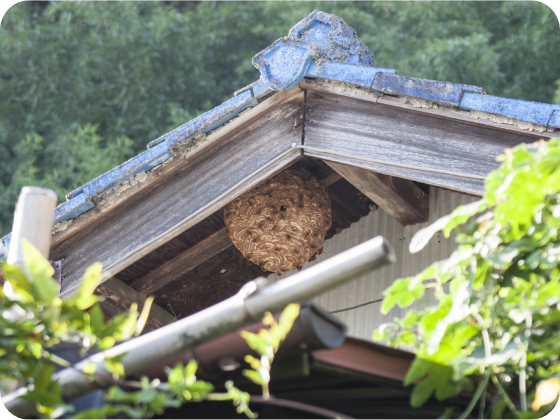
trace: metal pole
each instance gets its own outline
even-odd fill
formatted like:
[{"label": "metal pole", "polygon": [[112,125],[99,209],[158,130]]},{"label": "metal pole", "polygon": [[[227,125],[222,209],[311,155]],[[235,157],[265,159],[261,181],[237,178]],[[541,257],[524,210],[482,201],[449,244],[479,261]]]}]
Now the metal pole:
[{"label": "metal pole", "polygon": [[22,265],[23,261],[21,242],[23,238],[27,239],[48,260],[51,241],[51,234],[54,212],[57,202],[57,197],[55,192],[49,189],[32,186],[24,186],[18,197],[14,218],[7,261],[10,264],[15,264]]},{"label": "metal pole", "polygon": [[[269,285],[265,278],[259,278],[246,284],[237,294],[215,305],[186,318],[87,358],[76,365],[76,369],[66,368],[55,375],[63,389],[63,398],[67,401],[94,390],[97,386],[89,381],[87,376],[77,370],[92,362],[97,366],[96,374],[108,375],[103,363],[106,356],[113,357],[127,353],[122,361],[126,374],[131,375],[148,366],[154,365],[261,318],[266,311],[275,312],[281,310],[290,303],[308,299],[331,288],[338,286],[364,273],[395,261],[396,257],[391,246],[382,236],[374,238],[294,275]],[[6,396],[2,400],[8,410],[18,417],[24,418],[31,414],[29,401],[18,398],[26,393],[26,389],[21,389]]]}]

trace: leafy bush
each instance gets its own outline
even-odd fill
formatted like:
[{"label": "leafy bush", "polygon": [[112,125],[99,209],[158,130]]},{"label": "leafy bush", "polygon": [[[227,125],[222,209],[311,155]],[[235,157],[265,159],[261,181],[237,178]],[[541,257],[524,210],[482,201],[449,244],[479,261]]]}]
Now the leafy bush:
[{"label": "leafy bush", "polygon": [[[422,298],[427,290],[432,290],[437,303],[422,310],[410,310],[404,318],[382,326],[374,334],[374,340],[389,340],[392,345],[409,348],[417,354],[406,377],[406,384],[415,384],[411,397],[412,406],[421,406],[433,393],[437,399],[446,399],[477,383],[472,402],[462,416],[467,417],[480,398],[491,401],[484,414],[497,419],[505,415],[524,418],[540,417],[552,409],[560,387],[560,270],[560,143],[558,138],[505,150],[502,166],[487,177],[485,194],[482,200],[463,206],[418,232],[411,242],[410,252],[420,251],[435,233],[442,230],[447,238],[454,229],[457,233],[457,248],[447,260],[434,263],[416,276],[398,280],[384,292],[382,310],[385,314],[394,306],[407,307]],[[488,380],[493,383],[497,393],[488,396]],[[534,399],[533,412],[527,411],[529,399]]]},{"label": "leafy bush", "polygon": [[[101,263],[96,263],[87,269],[77,292],[73,297],[63,300],[58,297],[58,285],[52,277],[54,270],[48,261],[31,244],[23,240],[24,267],[3,263],[2,269],[5,281],[0,295],[0,384],[28,387],[23,398],[33,403],[36,417],[54,418],[73,411],[73,407],[63,402],[61,385],[53,378],[56,366],[77,369],[67,361],[53,354],[53,347],[61,343],[75,343],[80,347],[83,355],[90,349],[104,350],[140,334],[147,320],[153,297],[148,298],[140,314],[135,303],[129,310],[106,322],[98,302],[99,298],[92,294],[103,278]],[[109,404],[74,414],[74,418],[102,418],[120,416],[135,418],[149,418],[163,413],[166,408],[176,408],[187,402],[231,400],[239,413],[244,413],[251,418],[257,417],[248,407],[250,395],[236,388],[231,381],[225,383],[226,393],[214,392],[213,384],[196,379],[197,361],[191,361],[186,367],[180,363],[167,371],[168,381],[162,382],[142,377],[140,381],[127,380],[122,362],[123,355],[105,359],[104,366],[113,378],[101,377],[112,384],[105,397]],[[262,355],[261,360],[253,359],[250,365],[261,364],[254,373],[246,375],[251,379],[259,378],[258,382],[266,391],[264,397],[268,399],[268,383],[270,379],[270,366],[280,344],[286,336],[299,312],[299,305],[289,305],[277,324],[268,312],[263,321],[269,327],[256,334],[242,333],[250,346]],[[99,379],[95,364],[91,363],[81,370],[93,380]]]}]

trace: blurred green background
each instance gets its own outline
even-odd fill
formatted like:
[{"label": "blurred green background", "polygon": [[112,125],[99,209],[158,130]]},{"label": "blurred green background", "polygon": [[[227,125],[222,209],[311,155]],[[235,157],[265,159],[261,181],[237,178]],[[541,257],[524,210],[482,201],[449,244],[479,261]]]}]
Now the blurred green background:
[{"label": "blurred green background", "polygon": [[54,189],[63,203],[65,194],[145,149],[148,142],[231,97],[236,90],[258,79],[259,73],[251,64],[251,57],[279,38],[287,35],[290,28],[315,9],[338,15],[358,31],[359,39],[374,52],[376,66],[396,69],[399,74],[482,86],[488,94],[549,103],[560,103],[560,32],[557,18],[547,6],[537,2],[75,2],[22,2],[13,6],[2,19],[0,33],[0,237],[10,232],[17,193],[23,185],[40,185]]}]

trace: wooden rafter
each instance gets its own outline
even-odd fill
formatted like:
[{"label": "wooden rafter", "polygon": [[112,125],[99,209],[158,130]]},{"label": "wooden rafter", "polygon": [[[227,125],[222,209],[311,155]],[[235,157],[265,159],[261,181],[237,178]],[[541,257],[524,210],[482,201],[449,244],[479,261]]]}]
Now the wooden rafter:
[{"label": "wooden rafter", "polygon": [[374,172],[360,168],[333,162],[325,162],[338,173],[363,193],[404,226],[427,222],[429,218],[429,196],[411,181]]},{"label": "wooden rafter", "polygon": [[152,293],[171,282],[183,274],[195,268],[215,255],[232,245],[224,228],[223,228],[202,241],[161,266],[152,271],[145,276],[134,281],[130,286],[145,296]]}]

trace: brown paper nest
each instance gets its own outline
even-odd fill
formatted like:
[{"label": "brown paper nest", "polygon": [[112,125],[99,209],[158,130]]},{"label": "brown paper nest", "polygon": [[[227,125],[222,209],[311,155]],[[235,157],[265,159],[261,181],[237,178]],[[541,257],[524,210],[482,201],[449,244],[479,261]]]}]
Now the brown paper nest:
[{"label": "brown paper nest", "polygon": [[259,265],[264,271],[279,272],[301,269],[303,262],[315,259],[315,255],[322,252],[322,244],[332,222],[331,204],[327,191],[309,171],[301,168],[289,168],[229,203],[224,212],[226,230],[231,240],[243,256],[253,263]]}]

